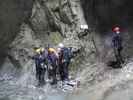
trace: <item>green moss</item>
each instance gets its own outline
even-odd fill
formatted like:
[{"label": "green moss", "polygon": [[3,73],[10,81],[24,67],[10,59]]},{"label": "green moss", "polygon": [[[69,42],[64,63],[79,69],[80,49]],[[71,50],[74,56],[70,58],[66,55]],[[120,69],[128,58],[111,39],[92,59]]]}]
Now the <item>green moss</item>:
[{"label": "green moss", "polygon": [[59,32],[53,32],[52,34],[51,32],[50,38],[51,42],[55,45],[56,45],[62,41],[63,39],[63,38]]},{"label": "green moss", "polygon": [[82,61],[82,57],[83,56],[79,55],[75,57],[73,62],[70,63],[70,67],[69,67],[71,71],[76,71],[80,68],[78,68],[80,65]]}]

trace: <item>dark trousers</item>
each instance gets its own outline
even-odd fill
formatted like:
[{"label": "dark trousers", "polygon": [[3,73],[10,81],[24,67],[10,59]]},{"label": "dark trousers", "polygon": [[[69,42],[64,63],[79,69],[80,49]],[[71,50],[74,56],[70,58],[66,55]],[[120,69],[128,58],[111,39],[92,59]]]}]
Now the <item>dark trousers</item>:
[{"label": "dark trousers", "polygon": [[116,60],[120,66],[122,63],[124,63],[124,61],[121,53],[122,49],[118,48],[115,48],[114,51],[116,59]]},{"label": "dark trousers", "polygon": [[36,66],[36,77],[38,81],[39,84],[44,84],[45,82],[44,76],[45,76],[46,69],[45,68],[41,68],[41,66]]},{"label": "dark trousers", "polygon": [[58,68],[59,66],[59,72],[61,81],[65,80],[64,79],[64,75],[63,64],[59,64]]},{"label": "dark trousers", "polygon": [[69,62],[64,62],[64,63],[59,65],[59,67],[60,77],[62,81],[70,79],[68,78],[69,74],[69,69],[68,71]]},{"label": "dark trousers", "polygon": [[49,79],[52,79],[53,80],[52,83],[55,84],[57,83],[56,72],[57,72],[57,68],[56,64],[50,64],[52,65],[47,65],[49,66],[48,71],[48,75]]}]

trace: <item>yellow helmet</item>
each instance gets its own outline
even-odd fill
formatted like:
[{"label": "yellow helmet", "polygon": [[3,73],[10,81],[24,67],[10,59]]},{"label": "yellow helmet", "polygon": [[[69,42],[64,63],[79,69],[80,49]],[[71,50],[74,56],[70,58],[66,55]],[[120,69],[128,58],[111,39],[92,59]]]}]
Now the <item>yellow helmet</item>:
[{"label": "yellow helmet", "polygon": [[41,50],[39,51],[43,52],[44,50],[43,46],[41,49],[40,47]]},{"label": "yellow helmet", "polygon": [[48,51],[51,52],[56,52],[54,48],[49,48]]},{"label": "yellow helmet", "polygon": [[40,53],[41,51],[41,49],[39,48],[35,50],[36,53]]},{"label": "yellow helmet", "polygon": [[40,53],[44,51],[44,48],[42,47],[35,47],[33,48],[36,53]]}]

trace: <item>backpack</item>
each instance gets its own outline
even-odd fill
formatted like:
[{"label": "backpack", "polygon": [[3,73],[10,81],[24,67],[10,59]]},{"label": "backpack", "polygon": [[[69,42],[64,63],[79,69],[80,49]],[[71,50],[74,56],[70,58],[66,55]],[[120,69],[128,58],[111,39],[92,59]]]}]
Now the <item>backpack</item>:
[{"label": "backpack", "polygon": [[63,59],[66,61],[70,61],[70,59],[71,59],[73,54],[72,53],[71,48],[63,48]]}]

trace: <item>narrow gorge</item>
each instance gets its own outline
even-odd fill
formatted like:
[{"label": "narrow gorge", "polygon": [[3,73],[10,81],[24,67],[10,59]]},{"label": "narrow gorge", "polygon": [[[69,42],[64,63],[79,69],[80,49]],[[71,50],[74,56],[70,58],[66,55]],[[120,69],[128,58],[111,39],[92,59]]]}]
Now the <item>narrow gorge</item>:
[{"label": "narrow gorge", "polygon": [[[42,0],[1,0],[0,3],[0,47],[1,45],[0,54],[0,100],[132,100],[133,76],[133,60],[132,58],[133,54],[132,30],[133,24],[133,6],[132,8],[133,1],[129,0],[111,0],[109,1],[103,0]],[[63,92],[48,85],[41,88],[35,88],[36,81],[35,76],[35,66],[34,62],[30,57],[34,55],[33,48],[37,46],[47,47],[48,44],[55,48],[56,48],[59,43],[63,43],[67,47],[71,47],[75,55],[71,63],[69,68],[71,77],[80,81],[80,86],[72,91],[72,93],[67,92]],[[121,69],[119,68],[117,69],[107,66],[107,63],[115,58],[112,47],[111,48],[112,27],[116,26],[120,26],[121,28],[123,40],[123,51],[122,53],[125,60],[125,63]],[[81,25],[88,25],[88,32],[84,32],[81,28]]]}]

